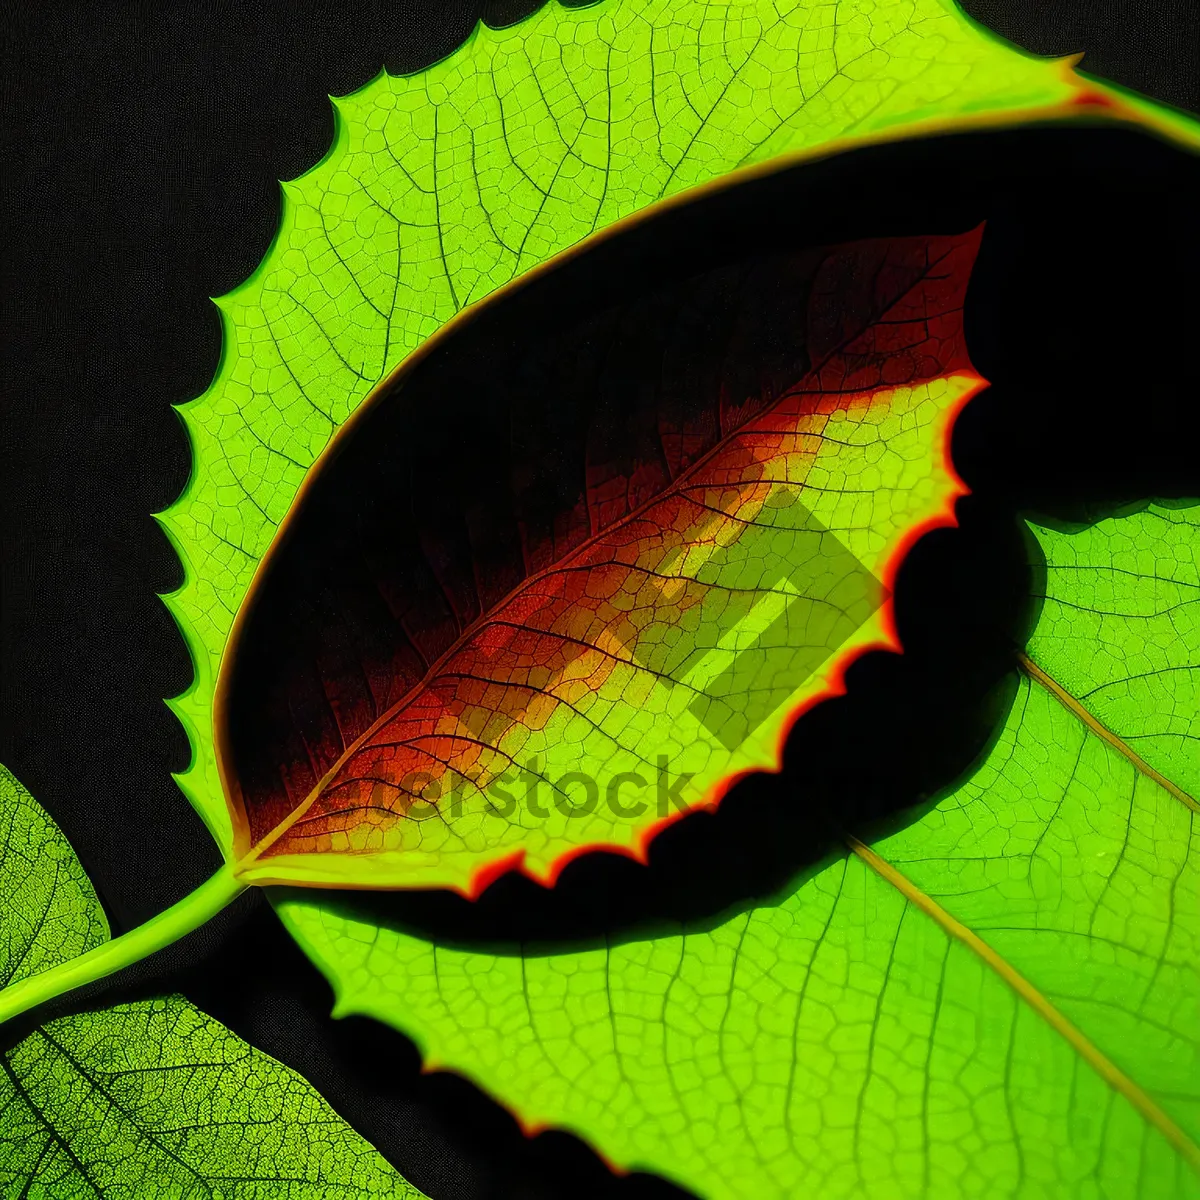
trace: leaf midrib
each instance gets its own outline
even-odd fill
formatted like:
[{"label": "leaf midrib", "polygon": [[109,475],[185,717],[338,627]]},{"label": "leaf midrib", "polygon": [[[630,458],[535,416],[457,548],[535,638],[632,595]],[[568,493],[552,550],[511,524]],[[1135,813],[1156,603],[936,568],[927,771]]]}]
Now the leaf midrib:
[{"label": "leaf midrib", "polygon": [[[641,520],[651,508],[672,493],[682,493],[689,478],[693,477],[714,457],[728,446],[750,422],[746,422],[729,433],[679,475],[670,485],[616,522],[598,531],[572,550],[569,556],[526,576],[506,595],[486,612],[481,613],[427,669],[422,677],[348,746],[300,804],[262,838],[241,855],[234,867],[235,874],[254,865],[263,853],[283,837],[317,802],[345,765],[369,740],[413,699],[454,655],[507,604],[529,586],[562,570],[566,562],[584,553],[601,538]],[[807,394],[803,386],[868,329],[881,322],[882,318],[923,282],[959,247],[956,242],[935,257],[928,259],[921,270],[899,294],[890,298],[860,326],[834,343],[821,359],[813,363],[801,378],[752,419],[757,422],[771,415],[786,399],[805,394],[827,395],[822,388]]]},{"label": "leaf midrib", "polygon": [[1164,776],[1137,754],[1127,742],[1106,726],[1078,700],[1023,652],[1018,657],[1020,667],[1030,678],[1040,684],[1065,708],[1082,722],[1091,732],[1104,741],[1129,761],[1135,769],[1149,778],[1194,812],[1200,815],[1200,802]]},{"label": "leaf midrib", "polygon": [[[1120,1068],[1021,973],[981,937],[957,919],[893,865],[852,834],[843,836],[847,847],[873,871],[937,924],[948,937],[962,944],[994,972],[1089,1064],[1108,1086],[1125,1098],[1150,1126],[1155,1127],[1189,1165],[1200,1176],[1200,1146],[1159,1106],[1153,1098]],[[1063,687],[1024,653],[1018,654],[1018,662],[1022,671],[1083,723],[1085,727],[1127,759],[1136,769],[1194,812],[1200,813],[1200,803],[1149,765],[1115,733],[1106,727]]]}]

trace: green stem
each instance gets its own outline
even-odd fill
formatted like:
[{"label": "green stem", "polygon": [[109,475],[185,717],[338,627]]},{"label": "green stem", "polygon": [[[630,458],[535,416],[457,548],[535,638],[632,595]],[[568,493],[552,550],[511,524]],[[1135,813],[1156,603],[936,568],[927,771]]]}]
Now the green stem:
[{"label": "green stem", "polygon": [[203,884],[170,908],[140,926],[73,959],[0,990],[0,1024],[54,998],[120,970],[173,943],[203,924],[233,901],[248,886],[235,877],[232,866],[227,864]]}]

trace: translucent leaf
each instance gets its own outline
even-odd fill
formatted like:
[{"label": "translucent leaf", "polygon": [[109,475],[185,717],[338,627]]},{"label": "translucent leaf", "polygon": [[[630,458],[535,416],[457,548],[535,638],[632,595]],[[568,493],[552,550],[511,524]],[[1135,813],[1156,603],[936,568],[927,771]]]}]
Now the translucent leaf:
[{"label": "translucent leaf", "polygon": [[[1037,529],[1048,559],[1048,598],[1030,646],[1031,660],[1004,727],[978,770],[904,830],[811,872],[791,893],[729,916],[715,927],[570,953],[482,954],[357,921],[293,894],[279,910],[337,989],[339,1013],[369,1013],[416,1039],[430,1064],[462,1072],[512,1108],[527,1126],[563,1125],[587,1137],[611,1162],[660,1172],[705,1196],[1198,1196],[1200,1185],[1200,808],[1177,780],[1194,771],[1197,712],[1195,633],[1200,612],[1200,508],[1154,508],[1072,535]],[[1085,702],[1070,697],[1048,670],[1067,673]],[[1154,701],[1121,707],[1120,698],[1135,686]]]},{"label": "translucent leaf", "polygon": [[[171,996],[67,1016],[41,1024],[0,1055],[0,1195],[60,1200],[102,1196],[108,1200],[141,1200],[150,1196],[213,1200],[324,1200],[328,1197],[421,1197],[361,1137],[349,1128],[299,1075],[244,1042],[181,997]],[[108,936],[106,922],[93,890],[62,833],[11,774],[0,767],[0,818],[6,831],[0,861],[5,904],[0,924],[0,987],[27,977],[101,944]]]}]

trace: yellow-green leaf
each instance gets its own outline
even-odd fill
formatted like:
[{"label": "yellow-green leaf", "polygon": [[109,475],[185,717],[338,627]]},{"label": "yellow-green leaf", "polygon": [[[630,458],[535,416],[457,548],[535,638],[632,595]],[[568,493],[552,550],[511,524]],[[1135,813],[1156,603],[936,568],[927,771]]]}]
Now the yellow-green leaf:
[{"label": "yellow-green leaf", "polygon": [[[294,1072],[244,1042],[178,995],[70,1015],[42,1023],[0,1054],[0,1195],[25,1200],[145,1200],[150,1197],[216,1200],[325,1200],[330,1197],[399,1197],[420,1200],[420,1196]],[[9,772],[0,766],[0,881],[4,888],[4,908],[0,916],[0,987],[35,975],[105,942],[109,931],[97,898],[62,832]]]},{"label": "yellow-green leaf", "polygon": [[417,75],[379,78],[337,102],[336,139],[322,162],[284,187],[280,229],[262,264],[246,283],[221,299],[225,351],[210,389],[182,409],[195,452],[194,473],[182,497],[161,518],[185,565],[185,584],[167,599],[191,648],[196,679],[172,704],[189,732],[194,760],[180,782],[228,858],[234,857],[234,829],[213,745],[213,695],[228,637],[247,590],[309,467],[380,380],[461,311],[590,237],[607,235],[660,205],[685,201],[703,187],[722,187],[820,155],[883,140],[1030,121],[1120,119],[1194,141],[1191,123],[1081,78],[1066,61],[1034,60],[983,32],[947,0],[847,0],[834,6],[810,0],[606,0],[585,9],[548,4],[523,22],[499,31],[480,26],[459,51]]},{"label": "yellow-green leaf", "polygon": [[[705,1196],[1200,1197],[1200,818],[1194,798],[1177,781],[1194,772],[1200,612],[1200,508],[1158,507],[1071,535],[1037,529],[1048,559],[1048,597],[1008,719],[979,769],[905,829],[819,868],[786,895],[738,912],[714,927],[569,953],[479,954],[341,916],[294,893],[280,908],[286,922],[336,986],[339,1013],[366,1013],[397,1026],[420,1044],[428,1063],[465,1073],[534,1126],[553,1124],[576,1130],[617,1165],[656,1170]],[[1124,707],[1095,700],[1137,688],[1144,699]],[[1067,695],[1053,665],[1087,700]]]}]

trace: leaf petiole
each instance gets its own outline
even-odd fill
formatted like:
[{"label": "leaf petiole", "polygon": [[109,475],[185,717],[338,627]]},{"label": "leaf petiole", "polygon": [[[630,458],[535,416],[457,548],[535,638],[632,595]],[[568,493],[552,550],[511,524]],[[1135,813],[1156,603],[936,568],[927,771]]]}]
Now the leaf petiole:
[{"label": "leaf petiole", "polygon": [[233,864],[226,864],[208,880],[168,909],[141,925],[73,959],[0,990],[0,1024],[76,988],[103,978],[137,962],[173,943],[204,924],[246,890],[248,885],[235,876]]}]

